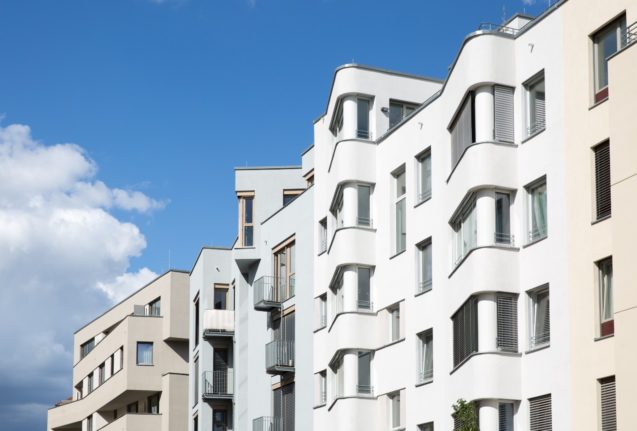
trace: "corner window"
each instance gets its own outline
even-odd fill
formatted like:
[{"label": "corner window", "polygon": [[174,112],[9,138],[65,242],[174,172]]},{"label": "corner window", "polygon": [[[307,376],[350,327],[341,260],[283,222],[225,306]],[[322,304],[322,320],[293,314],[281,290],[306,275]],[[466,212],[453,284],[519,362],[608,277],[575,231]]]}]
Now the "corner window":
[{"label": "corner window", "polygon": [[358,288],[357,290],[358,294],[357,302],[359,310],[372,310],[371,293],[371,276],[372,270],[368,267],[358,267],[357,274],[358,272],[358,282],[357,280]]},{"label": "corner window", "polygon": [[417,293],[421,293],[426,292],[432,289],[432,243],[431,239],[428,239],[417,245],[418,255],[418,280]]},{"label": "corner window", "polygon": [[418,339],[418,382],[421,383],[427,382],[433,380],[433,330],[429,329],[417,335]]},{"label": "corner window", "polygon": [[371,186],[367,185],[359,184],[357,187],[357,195],[358,197],[357,202],[357,226],[372,227],[371,210]]},{"label": "corner window", "polygon": [[477,228],[476,205],[475,199],[467,202],[460,214],[452,224],[455,238],[454,245],[454,265],[457,265],[469,252],[477,247]]},{"label": "corner window", "polygon": [[324,253],[327,249],[327,218],[325,218],[319,221],[319,253]]},{"label": "corner window", "polygon": [[534,349],[550,344],[550,299],[548,286],[544,286],[528,292],[530,303],[530,316],[529,329],[530,327],[529,349]]},{"label": "corner window", "polygon": [[427,200],[431,198],[432,191],[431,182],[431,153],[429,150],[417,157],[418,177],[417,202],[419,203]]},{"label": "corner window", "polygon": [[606,336],[614,334],[614,318],[613,295],[613,273],[612,256],[597,263],[598,273],[599,303],[600,329],[600,336]]},{"label": "corner window", "polygon": [[368,351],[358,352],[358,368],[357,391],[358,394],[369,395],[373,394],[373,388],[371,385],[371,365],[372,353]]},{"label": "corner window", "polygon": [[410,116],[414,112],[417,107],[416,104],[409,103],[390,100],[389,117],[389,128],[392,128],[402,121],[404,119]]},{"label": "corner window", "polygon": [[137,342],[137,365],[153,365],[153,342]]},{"label": "corner window", "polygon": [[95,339],[93,338],[88,341],[84,343],[80,346],[80,359],[84,358],[91,351],[92,351],[95,346]]},{"label": "corner window", "polygon": [[611,376],[606,378],[597,380],[599,384],[600,404],[600,413],[601,431],[617,431],[616,398],[616,387],[615,376]]},{"label": "corner window", "polygon": [[458,366],[463,361],[475,352],[478,352],[478,314],[477,299],[471,296],[452,317],[453,327],[453,359],[454,367]]},{"label": "corner window", "polygon": [[397,253],[404,251],[406,247],[406,177],[405,168],[404,166],[392,174],[394,186],[394,204],[395,208],[394,213],[394,252]]},{"label": "corner window", "polygon": [[511,224],[510,215],[511,197],[509,193],[499,192],[495,192],[495,234],[494,236],[495,244],[509,245],[513,245],[514,242],[511,233]]},{"label": "corner window", "polygon": [[602,101],[608,97],[608,58],[614,54],[624,46],[626,38],[626,17],[622,16],[602,29],[597,32],[592,36],[593,46],[594,76],[594,99],[595,103]]},{"label": "corner window", "polygon": [[239,244],[243,247],[252,247],[254,244],[254,223],[253,219],[254,203],[254,192],[247,192],[239,194],[239,239]]},{"label": "corner window", "polygon": [[529,80],[524,85],[526,96],[526,117],[527,137],[532,136],[544,130],[546,126],[546,105],[545,84],[544,71]]},{"label": "corner window", "polygon": [[159,414],[159,401],[160,395],[156,394],[149,397],[148,396],[147,405],[147,413],[154,414]]},{"label": "corner window", "polygon": [[596,221],[611,216],[611,183],[610,160],[610,150],[609,141],[596,146],[593,150],[594,154],[595,200],[595,213]]},{"label": "corner window", "polygon": [[357,98],[357,138],[364,139],[371,139],[370,128],[370,116],[371,100],[366,98]]},{"label": "corner window", "polygon": [[551,394],[541,396],[529,399],[530,423],[529,431],[552,431],[552,405]]},{"label": "corner window", "polygon": [[528,239],[529,243],[537,241],[547,236],[548,232],[547,207],[547,191],[546,178],[544,177],[526,187],[528,198],[528,220],[527,222],[529,230]]}]

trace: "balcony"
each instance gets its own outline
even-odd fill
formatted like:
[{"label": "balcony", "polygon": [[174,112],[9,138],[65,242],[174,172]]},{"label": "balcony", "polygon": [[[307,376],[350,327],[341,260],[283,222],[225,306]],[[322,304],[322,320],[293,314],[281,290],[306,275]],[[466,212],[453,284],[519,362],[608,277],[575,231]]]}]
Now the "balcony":
[{"label": "balcony", "polygon": [[223,337],[234,337],[234,310],[226,310],[212,309],[210,310],[205,310],[203,317],[203,334],[204,338]]},{"label": "balcony", "polygon": [[207,371],[202,374],[202,396],[204,400],[218,400],[233,399],[234,387],[233,370],[226,370],[224,371]]},{"label": "balcony", "polygon": [[129,413],[113,421],[101,428],[99,428],[99,431],[154,431],[162,429],[162,414],[157,414]]},{"label": "balcony", "polygon": [[[283,302],[288,299],[294,296],[295,286],[295,281],[294,276],[290,276],[289,279],[271,276],[262,276],[254,282],[254,309],[260,311],[270,311],[280,309]],[[289,286],[286,286],[286,280],[289,280]]]},{"label": "balcony", "polygon": [[253,420],[253,424],[252,431],[283,431],[283,422],[280,417],[264,416]]},{"label": "balcony", "polygon": [[294,347],[294,341],[280,340],[276,340],[266,344],[266,371],[271,374],[281,374],[289,372],[294,372],[294,360],[295,354]]}]

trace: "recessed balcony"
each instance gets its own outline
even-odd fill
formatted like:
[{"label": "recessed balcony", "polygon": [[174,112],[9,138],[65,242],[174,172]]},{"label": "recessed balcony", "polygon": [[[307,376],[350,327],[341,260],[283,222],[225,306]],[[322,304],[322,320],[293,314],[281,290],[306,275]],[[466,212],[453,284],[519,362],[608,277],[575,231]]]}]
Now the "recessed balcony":
[{"label": "recessed balcony", "polygon": [[226,310],[212,309],[210,310],[205,310],[203,318],[203,325],[204,332],[203,334],[204,338],[225,337],[234,337],[234,310]]},{"label": "recessed balcony", "polygon": [[207,371],[202,374],[202,396],[204,400],[224,400],[233,398],[234,390],[234,385],[233,370],[223,370],[219,371]]},{"label": "recessed balcony", "polygon": [[263,276],[253,282],[254,290],[254,306],[255,310],[264,311],[271,311],[280,309],[283,302],[294,296],[295,286],[295,276],[285,277]]},{"label": "recessed balcony", "polygon": [[289,372],[294,372],[294,362],[295,354],[294,347],[295,349],[294,341],[282,340],[276,340],[266,344],[266,371],[271,374],[281,374]]}]

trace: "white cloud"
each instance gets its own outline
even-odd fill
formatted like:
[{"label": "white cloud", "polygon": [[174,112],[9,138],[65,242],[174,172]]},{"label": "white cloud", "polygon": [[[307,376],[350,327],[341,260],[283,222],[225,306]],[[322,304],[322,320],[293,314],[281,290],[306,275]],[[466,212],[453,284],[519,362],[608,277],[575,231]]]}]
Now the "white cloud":
[{"label": "white cloud", "polygon": [[72,364],[72,333],[113,303],[157,276],[149,269],[143,268],[129,272],[130,259],[140,255],[146,246],[146,240],[136,225],[118,220],[110,211],[114,209],[147,213],[164,206],[164,202],[153,199],[138,191],[113,188],[96,179],[97,165],[80,146],[73,144],[44,145],[33,138],[29,126],[10,125],[0,128],[0,315],[3,323],[0,327],[0,345],[9,346],[0,357],[0,394],[12,394],[10,400],[0,395],[0,421],[13,410],[17,414],[33,405],[50,405],[71,393],[70,373]]}]

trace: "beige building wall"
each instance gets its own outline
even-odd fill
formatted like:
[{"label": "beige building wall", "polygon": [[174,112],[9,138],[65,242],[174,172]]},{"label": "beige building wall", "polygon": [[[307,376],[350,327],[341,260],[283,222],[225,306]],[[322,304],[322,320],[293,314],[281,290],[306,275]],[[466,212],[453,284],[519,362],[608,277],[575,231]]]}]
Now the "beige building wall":
[{"label": "beige building wall", "polygon": [[[637,0],[594,1],[584,0],[570,0],[561,5],[564,22],[565,86],[563,95],[547,95],[547,104],[551,104],[551,97],[565,97],[564,121],[566,137],[566,173],[568,233],[568,288],[570,299],[572,365],[570,369],[572,385],[573,430],[601,430],[599,379],[616,375],[619,430],[631,431],[637,428],[637,411],[633,406],[637,400],[636,377],[634,365],[637,351],[629,339],[637,327],[637,310],[629,308],[637,306],[637,294],[634,288],[637,277],[637,269],[632,261],[631,246],[637,242],[637,231],[633,226],[636,212],[634,191],[637,187],[637,178],[631,178],[637,171],[635,99],[637,95],[635,68],[637,64],[637,48],[632,47],[611,60],[608,100],[594,104],[593,44],[591,35],[624,12],[629,25],[637,19]],[[610,138],[612,196],[612,216],[601,221],[595,221],[595,185],[593,147]],[[596,262],[611,255],[613,259],[615,336],[600,337],[598,275]]]}]

